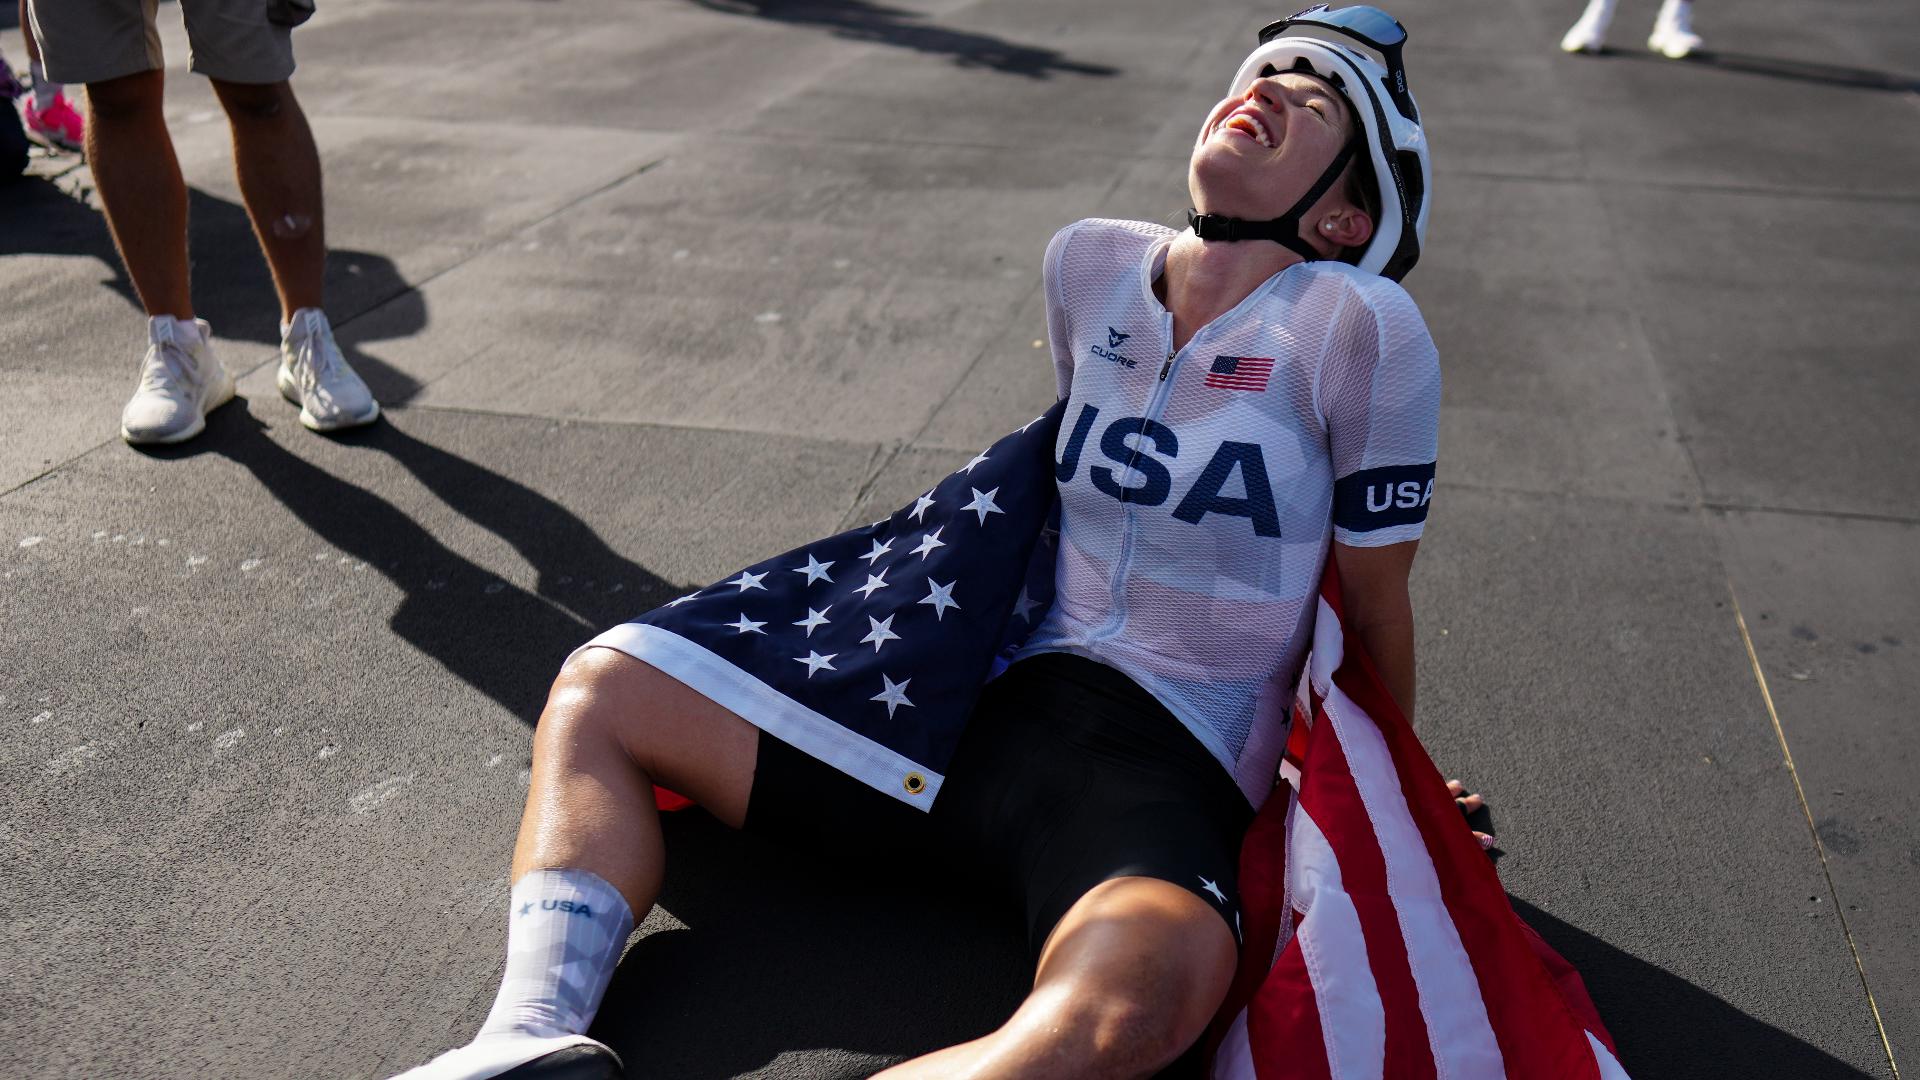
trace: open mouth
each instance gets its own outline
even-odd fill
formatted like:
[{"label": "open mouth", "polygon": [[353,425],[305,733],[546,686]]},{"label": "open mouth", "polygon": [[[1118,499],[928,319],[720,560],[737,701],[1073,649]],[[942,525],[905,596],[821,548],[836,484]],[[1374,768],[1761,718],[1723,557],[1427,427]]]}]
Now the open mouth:
[{"label": "open mouth", "polygon": [[1247,111],[1237,111],[1222,122],[1217,130],[1221,132],[1234,132],[1253,139],[1265,148],[1272,149],[1275,145],[1270,132],[1256,115]]}]

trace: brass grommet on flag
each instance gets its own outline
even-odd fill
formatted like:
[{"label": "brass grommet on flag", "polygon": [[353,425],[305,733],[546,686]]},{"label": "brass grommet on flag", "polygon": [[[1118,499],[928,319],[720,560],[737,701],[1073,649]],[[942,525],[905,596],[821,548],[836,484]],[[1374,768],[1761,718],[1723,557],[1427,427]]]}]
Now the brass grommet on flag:
[{"label": "brass grommet on flag", "polygon": [[923,793],[926,789],[926,779],[917,772],[911,772],[906,775],[904,782],[904,788],[910,794],[917,795]]}]

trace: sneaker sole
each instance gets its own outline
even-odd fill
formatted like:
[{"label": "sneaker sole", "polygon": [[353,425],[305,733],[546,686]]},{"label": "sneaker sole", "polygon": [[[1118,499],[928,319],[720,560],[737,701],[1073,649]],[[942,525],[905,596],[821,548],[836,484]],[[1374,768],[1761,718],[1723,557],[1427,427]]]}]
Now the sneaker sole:
[{"label": "sneaker sole", "polygon": [[301,402],[297,386],[288,380],[284,367],[276,374],[276,385],[283,398],[290,403],[300,407],[299,419],[303,426],[317,433],[327,433],[370,424],[379,418],[381,411],[377,401],[371,402],[369,409],[365,414],[324,423],[312,414]]},{"label": "sneaker sole", "polygon": [[191,425],[176,433],[158,436],[136,436],[123,425],[119,434],[130,445],[142,446],[149,445],[172,445],[187,441],[202,433],[205,428],[207,415],[234,399],[236,391],[235,385],[229,376],[222,388],[205,404]]},{"label": "sneaker sole", "polygon": [[74,153],[82,153],[84,149],[83,144],[70,142],[60,137],[48,135],[34,129],[22,125],[29,140],[45,148]]}]

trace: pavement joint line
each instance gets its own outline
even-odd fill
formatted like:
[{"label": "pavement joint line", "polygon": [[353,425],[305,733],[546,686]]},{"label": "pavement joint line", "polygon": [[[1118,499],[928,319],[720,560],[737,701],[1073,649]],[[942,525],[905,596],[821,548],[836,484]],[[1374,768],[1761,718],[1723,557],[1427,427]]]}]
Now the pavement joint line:
[{"label": "pavement joint line", "polygon": [[1920,517],[1841,510],[1825,510],[1773,505],[1752,505],[1709,501],[1702,504],[1704,508],[1722,512],[1763,513],[1914,526],[1920,524]]},{"label": "pavement joint line", "polygon": [[[900,455],[907,444],[897,440],[889,451],[884,443],[876,444],[869,455],[867,475],[851,497],[840,519],[842,530],[856,526],[859,522],[850,520],[877,481]],[[876,467],[872,464],[885,451],[884,460]]]},{"label": "pavement joint line", "polygon": [[1726,582],[1736,624],[1799,804],[1805,818],[1834,909],[1863,989],[1894,1080],[1899,1080],[1900,1075],[1883,1018],[1867,977],[1855,938],[1847,921],[1820,836],[1760,661],[1754,647],[1731,577]]},{"label": "pavement joint line", "polygon": [[1652,179],[1598,175],[1569,176],[1472,169],[1436,169],[1436,177],[1456,177],[1472,179],[1562,185],[1603,186],[1609,189],[1634,189],[1771,198],[1813,199],[1851,202],[1908,204],[1920,202],[1920,192],[1867,192],[1825,188],[1801,188],[1773,185],[1747,185],[1702,181]]},{"label": "pavement joint line", "polygon": [[[1512,485],[1481,483],[1450,478],[1442,483],[1445,489],[1556,500],[1581,500],[1677,510],[1704,510],[1722,513],[1763,513],[1920,527],[1920,518],[1858,511],[1809,509],[1796,507],[1716,501],[1695,501],[1619,494],[1581,492],[1562,490],[1545,490]],[[914,449],[967,452],[967,448],[940,444],[926,444],[914,442]]]}]

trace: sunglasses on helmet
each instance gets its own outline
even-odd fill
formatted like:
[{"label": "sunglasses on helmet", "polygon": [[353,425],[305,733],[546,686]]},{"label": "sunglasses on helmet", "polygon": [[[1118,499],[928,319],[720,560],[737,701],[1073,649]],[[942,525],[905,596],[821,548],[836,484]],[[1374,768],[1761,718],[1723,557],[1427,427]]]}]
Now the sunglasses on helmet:
[{"label": "sunglasses on helmet", "polygon": [[[1375,7],[1362,5],[1333,9],[1323,3],[1267,25],[1259,32],[1259,42],[1264,44],[1297,28],[1310,28],[1336,36],[1359,46],[1388,72],[1388,90],[1397,110],[1407,119],[1418,122],[1418,112],[1407,87],[1402,51],[1407,39],[1406,29],[1389,14]],[[1295,36],[1321,36],[1311,32]]]}]

